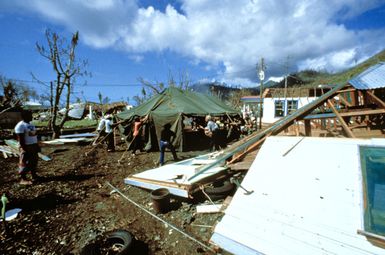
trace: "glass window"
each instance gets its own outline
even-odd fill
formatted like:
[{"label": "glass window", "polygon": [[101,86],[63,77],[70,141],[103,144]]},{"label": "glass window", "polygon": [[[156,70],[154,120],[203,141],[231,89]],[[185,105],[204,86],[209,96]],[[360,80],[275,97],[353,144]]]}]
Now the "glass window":
[{"label": "glass window", "polygon": [[298,109],[298,100],[288,100],[287,103],[287,113],[288,115],[294,112]]},{"label": "glass window", "polygon": [[364,225],[365,231],[381,235],[385,235],[385,147],[360,146],[360,152],[361,166],[363,178],[364,196]]},{"label": "glass window", "polygon": [[282,100],[278,100],[276,101],[275,102],[275,117],[283,117],[284,115],[284,101]]}]

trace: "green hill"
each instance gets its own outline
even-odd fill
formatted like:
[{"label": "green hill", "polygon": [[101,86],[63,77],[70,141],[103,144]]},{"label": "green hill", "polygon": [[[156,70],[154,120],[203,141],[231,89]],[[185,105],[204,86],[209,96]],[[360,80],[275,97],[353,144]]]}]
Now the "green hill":
[{"label": "green hill", "polygon": [[[320,72],[312,70],[306,70],[290,75],[288,79],[288,87],[312,87],[316,86],[320,84],[334,84],[345,83],[355,76],[359,74],[367,69],[372,66],[380,62],[385,61],[385,49],[372,57],[361,63],[351,68],[341,72],[332,74],[325,72]],[[278,84],[274,87],[284,87],[284,80]]]}]

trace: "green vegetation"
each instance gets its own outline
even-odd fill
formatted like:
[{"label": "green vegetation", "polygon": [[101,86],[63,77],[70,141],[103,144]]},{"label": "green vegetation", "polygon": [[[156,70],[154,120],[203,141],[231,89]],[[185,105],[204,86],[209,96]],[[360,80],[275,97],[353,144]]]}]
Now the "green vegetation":
[{"label": "green vegetation", "polygon": [[[65,129],[81,128],[94,127],[96,128],[98,121],[96,120],[85,119],[81,120],[72,120],[66,121],[63,127]],[[48,121],[33,121],[33,123],[36,127],[40,128],[44,128],[48,127]]]},{"label": "green vegetation", "polygon": [[299,72],[296,76],[303,82],[304,86],[308,87],[312,87],[316,86],[320,84],[334,84],[345,83],[355,76],[359,74],[367,69],[372,66],[380,62],[385,61],[385,49],[377,54],[360,64],[354,67],[342,72],[333,74],[329,74],[325,72],[319,72],[312,70],[307,70]]}]

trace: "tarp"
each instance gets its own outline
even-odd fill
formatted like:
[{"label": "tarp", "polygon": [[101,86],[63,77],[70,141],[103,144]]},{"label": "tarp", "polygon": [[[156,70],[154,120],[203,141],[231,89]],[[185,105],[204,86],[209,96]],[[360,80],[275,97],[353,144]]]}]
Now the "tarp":
[{"label": "tarp", "polygon": [[213,116],[224,116],[228,115],[233,116],[238,115],[240,112],[226,105],[225,103],[214,97],[199,93],[190,91],[186,91],[173,87],[169,87],[160,94],[156,95],[141,105],[120,113],[117,116],[118,120],[128,120],[129,126],[136,116],[143,117],[147,115],[149,116],[149,123],[146,128],[146,136],[147,140],[146,149],[153,149],[157,148],[161,130],[163,126],[168,123],[172,125],[171,130],[175,132],[176,136],[173,145],[183,151],[183,118],[185,115],[190,116],[204,116],[209,114]]},{"label": "tarp", "polygon": [[[82,119],[84,115],[85,109],[86,104],[84,103],[74,103],[76,104],[71,104],[69,108],[70,108],[68,113],[68,117],[75,119]],[[65,108],[64,108],[60,110],[59,113],[64,114],[66,110]]]}]

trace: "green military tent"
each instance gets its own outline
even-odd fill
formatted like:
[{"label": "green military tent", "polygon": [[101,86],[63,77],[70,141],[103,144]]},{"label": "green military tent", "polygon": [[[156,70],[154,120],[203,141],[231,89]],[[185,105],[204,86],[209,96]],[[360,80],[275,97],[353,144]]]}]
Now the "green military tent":
[{"label": "green military tent", "polygon": [[146,143],[145,148],[146,150],[157,149],[161,130],[164,125],[168,123],[172,125],[171,130],[175,132],[176,136],[174,140],[174,146],[182,151],[184,146],[183,135],[183,121],[185,116],[198,117],[202,117],[209,114],[213,116],[234,116],[239,115],[240,112],[228,106],[216,97],[195,92],[182,90],[174,87],[169,87],[160,94],[157,94],[146,102],[129,110],[117,114],[117,118],[119,121],[126,120],[127,127],[131,127],[135,117],[143,117],[148,115],[149,119],[145,129]]}]

